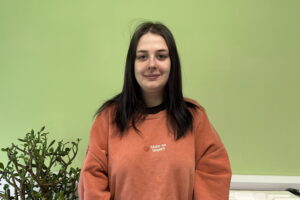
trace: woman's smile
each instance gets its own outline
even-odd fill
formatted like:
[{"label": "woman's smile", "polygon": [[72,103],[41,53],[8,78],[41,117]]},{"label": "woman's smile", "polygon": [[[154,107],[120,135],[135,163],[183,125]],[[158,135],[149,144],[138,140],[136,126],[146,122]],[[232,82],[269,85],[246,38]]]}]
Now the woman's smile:
[{"label": "woman's smile", "polygon": [[158,74],[151,74],[149,75],[144,75],[148,80],[153,81],[158,79],[160,75]]}]

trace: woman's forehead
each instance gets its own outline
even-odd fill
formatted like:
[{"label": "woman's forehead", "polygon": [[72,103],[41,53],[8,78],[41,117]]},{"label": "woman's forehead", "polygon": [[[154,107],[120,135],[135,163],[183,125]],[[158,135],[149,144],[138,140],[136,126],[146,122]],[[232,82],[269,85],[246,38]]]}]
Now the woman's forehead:
[{"label": "woman's forehead", "polygon": [[137,51],[139,51],[146,50],[144,51],[153,50],[161,50],[163,49],[168,50],[167,44],[166,43],[163,37],[157,34],[147,33],[140,38],[137,47]]}]

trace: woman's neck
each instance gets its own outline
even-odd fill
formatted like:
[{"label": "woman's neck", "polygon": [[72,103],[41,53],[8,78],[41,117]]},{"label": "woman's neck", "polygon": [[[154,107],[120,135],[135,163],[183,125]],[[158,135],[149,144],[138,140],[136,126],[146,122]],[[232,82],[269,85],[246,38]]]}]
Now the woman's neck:
[{"label": "woman's neck", "polygon": [[143,95],[144,101],[147,107],[153,107],[159,105],[163,102],[163,95],[161,93],[157,93],[155,92],[151,93],[147,92],[148,93],[143,93]]}]

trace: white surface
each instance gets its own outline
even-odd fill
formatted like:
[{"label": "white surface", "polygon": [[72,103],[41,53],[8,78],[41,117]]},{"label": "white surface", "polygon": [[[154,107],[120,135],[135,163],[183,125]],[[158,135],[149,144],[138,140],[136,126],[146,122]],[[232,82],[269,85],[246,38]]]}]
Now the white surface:
[{"label": "white surface", "polygon": [[[8,183],[3,179],[1,179],[0,182],[0,192],[1,192],[5,191],[3,190],[4,184]],[[14,189],[13,187],[9,185],[9,187],[11,194],[13,193]]]},{"label": "white surface", "polygon": [[296,196],[289,192],[285,191],[245,191],[235,190],[231,190],[230,192],[230,196],[229,200],[300,200],[300,198]]},{"label": "white surface", "polygon": [[291,188],[300,189],[300,176],[271,176],[251,175],[233,175],[232,177],[231,184],[230,188],[233,190],[266,190],[279,191],[283,191],[287,189],[287,188]]},{"label": "white surface", "polygon": [[[300,200],[300,198],[288,192],[284,191],[288,188],[300,189],[300,176],[268,176],[246,175],[233,175],[231,182],[230,200]],[[3,186],[5,182],[2,178],[0,181],[1,185],[0,186],[0,191],[3,191]],[[12,187],[9,188],[13,191]]]}]

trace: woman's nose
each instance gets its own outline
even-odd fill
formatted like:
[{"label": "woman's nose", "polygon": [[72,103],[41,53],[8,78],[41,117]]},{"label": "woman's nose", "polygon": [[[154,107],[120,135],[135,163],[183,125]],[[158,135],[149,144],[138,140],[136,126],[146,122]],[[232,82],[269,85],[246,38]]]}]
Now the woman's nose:
[{"label": "woman's nose", "polygon": [[156,63],[157,65],[156,61],[155,56],[151,56],[149,59],[149,68],[152,67],[150,68],[156,67]]}]

